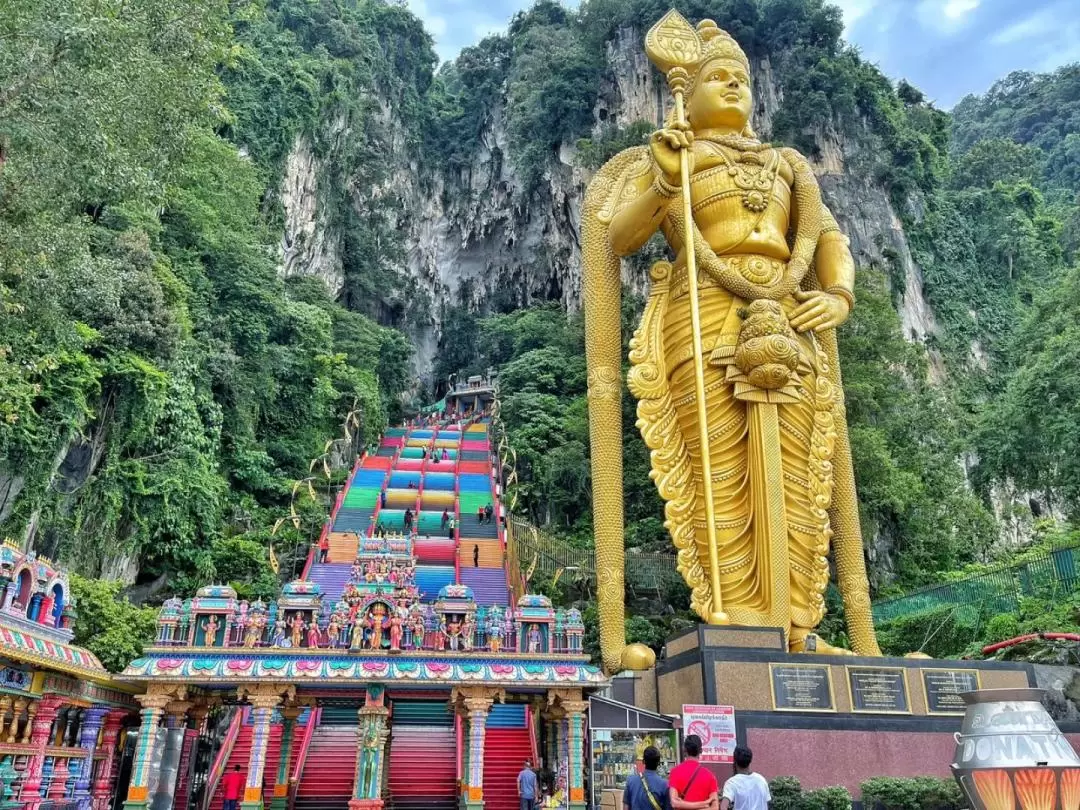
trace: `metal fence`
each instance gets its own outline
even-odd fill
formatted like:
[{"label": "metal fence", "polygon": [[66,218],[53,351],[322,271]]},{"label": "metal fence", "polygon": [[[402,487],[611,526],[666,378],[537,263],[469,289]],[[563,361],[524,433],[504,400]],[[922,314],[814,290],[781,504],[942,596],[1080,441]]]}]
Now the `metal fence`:
[{"label": "metal fence", "polygon": [[1080,546],[1071,546],[1053,550],[1027,559],[1023,562],[959,580],[922,589],[897,597],[878,601],[873,604],[874,622],[881,622],[946,606],[973,608],[990,613],[1018,612],[1021,599],[1025,597],[1051,598],[1069,593],[1080,585]]}]

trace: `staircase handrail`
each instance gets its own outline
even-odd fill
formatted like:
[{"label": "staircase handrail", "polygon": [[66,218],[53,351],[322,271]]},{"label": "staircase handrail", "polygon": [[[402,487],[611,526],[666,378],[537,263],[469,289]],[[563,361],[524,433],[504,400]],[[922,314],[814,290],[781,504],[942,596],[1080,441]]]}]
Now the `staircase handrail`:
[{"label": "staircase handrail", "polygon": [[331,524],[330,521],[325,521],[322,527],[318,541],[310,545],[303,569],[301,575],[301,580],[307,580],[310,574],[311,567],[313,566],[317,550],[329,532]]},{"label": "staircase handrail", "polygon": [[312,707],[309,711],[309,718],[303,735],[300,741],[300,747],[298,751],[296,763],[288,779],[287,806],[289,810],[293,810],[295,803],[296,793],[313,737],[316,729],[321,719],[322,707]]},{"label": "staircase handrail", "polygon": [[242,726],[244,711],[243,707],[237,707],[221,745],[208,774],[201,802],[201,810],[208,810],[213,797],[226,768]]}]

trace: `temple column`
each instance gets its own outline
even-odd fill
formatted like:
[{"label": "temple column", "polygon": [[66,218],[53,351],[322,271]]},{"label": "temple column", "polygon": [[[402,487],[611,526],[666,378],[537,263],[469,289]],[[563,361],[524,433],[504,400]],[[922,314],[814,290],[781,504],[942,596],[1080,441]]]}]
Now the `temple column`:
[{"label": "temple column", "polygon": [[466,713],[460,713],[462,728],[462,769],[459,787],[459,806],[463,808],[468,798],[469,773],[470,765],[470,753],[469,736],[470,730],[468,716]]},{"label": "temple column", "polygon": [[98,737],[105,718],[109,711],[108,707],[102,706],[94,706],[83,713],[79,737],[79,745],[84,749],[85,753],[79,764],[75,785],[74,796],[79,810],[88,810],[91,806],[91,795],[90,791],[93,773],[93,758],[97,747]]},{"label": "temple column", "polygon": [[588,701],[580,700],[561,700],[561,706],[567,715],[568,727],[568,756],[569,806],[570,810],[585,810],[586,804],[584,790],[584,717],[588,707]]},{"label": "temple column", "polygon": [[466,808],[483,810],[483,776],[484,750],[487,715],[492,704],[492,698],[477,698],[466,698],[465,703],[469,718],[469,760],[468,783],[466,794]]},{"label": "temple column", "polygon": [[[30,744],[35,716],[38,711],[38,701],[23,701],[27,714],[20,739],[18,741],[26,745]],[[14,728],[10,737],[14,738]],[[16,706],[20,702],[16,700]],[[49,728],[51,731],[51,720]],[[46,737],[49,735],[46,731]]]},{"label": "temple column", "polygon": [[385,687],[380,684],[370,684],[367,689],[365,704],[359,711],[357,768],[355,773],[353,797],[348,804],[349,810],[379,810],[383,807],[382,790],[385,750],[389,730],[386,722],[389,712],[385,704]]},{"label": "temple column", "polygon": [[163,715],[165,706],[174,700],[173,694],[150,693],[135,697],[142,707],[140,714],[141,722],[138,736],[127,798],[124,804],[124,810],[145,810],[149,803],[148,788],[151,762],[159,723]]},{"label": "temple column", "polygon": [[113,710],[108,713],[104,720],[101,736],[101,749],[104,755],[93,784],[92,802],[93,810],[108,810],[111,804],[113,781],[113,774],[118,751],[117,744],[123,721],[129,712],[122,710]]},{"label": "temple column", "polygon": [[280,713],[283,719],[282,739],[276,779],[271,804],[271,810],[286,810],[289,784],[289,769],[291,762],[297,720],[303,711],[303,707],[294,705],[283,708]]},{"label": "temple column", "polygon": [[249,693],[247,698],[252,707],[252,735],[244,795],[241,805],[242,810],[263,810],[262,792],[267,749],[269,739],[270,723],[274,709],[282,702],[282,696],[277,693]]},{"label": "temple column", "polygon": [[28,713],[27,725],[23,737],[23,742],[33,746],[34,751],[29,757],[25,770],[21,798],[27,810],[36,810],[45,797],[41,792],[42,784],[42,776],[45,760],[45,750],[49,742],[53,724],[62,703],[61,696],[49,694],[34,702],[30,703],[27,709]]},{"label": "temple column", "polygon": [[[0,698],[0,740],[4,739],[4,735],[7,725],[7,716],[12,708],[12,697],[3,694]],[[17,719],[13,714],[12,720],[13,724]]]}]

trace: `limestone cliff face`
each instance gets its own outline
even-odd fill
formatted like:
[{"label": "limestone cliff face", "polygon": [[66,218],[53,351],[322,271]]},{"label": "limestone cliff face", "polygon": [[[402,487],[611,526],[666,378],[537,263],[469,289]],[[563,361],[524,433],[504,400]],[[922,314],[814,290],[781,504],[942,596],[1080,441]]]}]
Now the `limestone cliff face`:
[{"label": "limestone cliff face", "polygon": [[[479,147],[466,169],[451,174],[411,153],[390,108],[384,103],[382,121],[390,135],[391,179],[377,187],[356,177],[355,205],[362,208],[380,199],[405,246],[404,275],[432,306],[412,309],[410,317],[396,324],[410,333],[416,345],[415,370],[420,382],[429,384],[443,317],[447,307],[464,307],[481,313],[550,300],[558,301],[569,311],[579,308],[581,289],[579,212],[590,173],[579,165],[574,144],[566,144],[552,157],[538,187],[527,191],[513,161],[502,105],[496,105],[485,124]],[[832,130],[814,133],[820,150],[816,165],[826,201],[851,239],[857,262],[862,265],[896,265],[891,277],[904,279],[897,298],[906,337],[921,341],[939,328],[922,294],[922,279],[886,190],[859,169],[859,146]],[[319,206],[320,165],[306,139],[298,139],[289,157],[280,195],[286,213],[281,262],[283,274],[307,273],[322,278],[335,293],[343,287],[340,235],[333,232]],[[611,124],[624,127],[643,120],[659,127],[669,103],[668,90],[643,53],[641,32],[623,28],[608,45],[606,57],[611,70],[599,87],[593,111],[595,135]],[[767,58],[754,65],[754,127],[765,139],[784,96]],[[629,287],[643,292],[647,281],[641,263],[624,271]],[[389,299],[399,291],[385,291]]]}]

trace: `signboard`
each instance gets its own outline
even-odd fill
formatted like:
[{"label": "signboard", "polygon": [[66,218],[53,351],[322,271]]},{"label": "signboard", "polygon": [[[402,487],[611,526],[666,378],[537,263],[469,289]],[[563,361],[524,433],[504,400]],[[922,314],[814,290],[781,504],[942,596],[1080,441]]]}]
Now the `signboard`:
[{"label": "signboard", "polygon": [[904,668],[896,667],[849,666],[846,669],[853,713],[866,713],[911,714]]},{"label": "signboard", "polygon": [[683,727],[685,735],[696,734],[702,741],[701,763],[731,763],[736,742],[735,712],[733,706],[701,705],[683,704]]},{"label": "signboard", "polygon": [[977,670],[969,669],[934,669],[921,669],[928,714],[949,714],[964,715],[966,707],[959,695],[964,692],[980,689],[979,674]]},{"label": "signboard", "polygon": [[835,711],[830,666],[814,664],[770,664],[770,676],[774,709],[796,711]]}]

